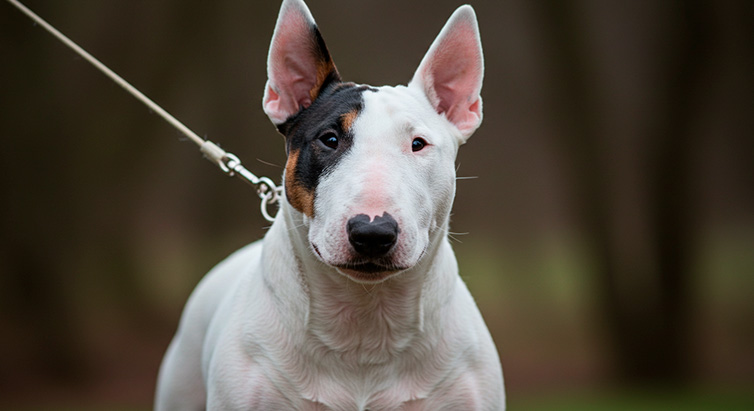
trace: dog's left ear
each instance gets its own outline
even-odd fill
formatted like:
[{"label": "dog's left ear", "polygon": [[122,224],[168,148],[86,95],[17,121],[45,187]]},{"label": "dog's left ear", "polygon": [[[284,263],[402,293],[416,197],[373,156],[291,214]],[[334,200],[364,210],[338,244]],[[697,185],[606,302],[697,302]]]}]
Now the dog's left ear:
[{"label": "dog's left ear", "polygon": [[464,143],[480,125],[482,120],[482,100],[480,95],[484,72],[482,47],[475,12],[471,6],[465,5],[458,8],[452,15],[427,52],[408,87],[419,87],[426,95],[437,112],[444,115],[460,132],[461,137],[460,144]]},{"label": "dog's left ear", "polygon": [[303,0],[283,0],[271,43],[267,62],[268,80],[264,90],[263,109],[274,124],[279,125],[283,123],[291,116],[310,105],[317,97],[324,86],[333,81],[340,81],[340,77],[311,13]]}]

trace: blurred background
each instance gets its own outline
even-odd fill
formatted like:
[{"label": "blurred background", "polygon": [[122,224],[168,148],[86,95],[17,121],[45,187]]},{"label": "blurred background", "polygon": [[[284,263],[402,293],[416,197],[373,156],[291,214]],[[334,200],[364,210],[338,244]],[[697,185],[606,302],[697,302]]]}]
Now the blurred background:
[{"label": "blurred background", "polygon": [[[483,125],[458,155],[459,175],[479,178],[460,181],[451,226],[462,275],[475,296],[497,344],[504,367],[510,409],[535,410],[599,409],[754,409],[754,1],[577,1],[475,0],[486,58]],[[244,184],[221,174],[172,128],[9,5],[0,4],[0,131],[0,409],[150,409],[159,363],[190,291],[211,267],[233,251],[266,233],[255,193]],[[261,110],[267,51],[279,6],[279,1],[60,1],[26,0],[26,4],[197,132],[238,155],[252,172],[279,180],[285,159],[283,142]],[[405,83],[459,0],[308,1],[344,79],[376,85]]]}]

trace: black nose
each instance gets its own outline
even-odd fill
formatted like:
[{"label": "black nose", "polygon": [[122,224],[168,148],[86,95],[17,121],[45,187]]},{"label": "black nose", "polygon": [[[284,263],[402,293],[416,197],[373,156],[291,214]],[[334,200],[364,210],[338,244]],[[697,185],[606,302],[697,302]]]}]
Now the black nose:
[{"label": "black nose", "polygon": [[377,216],[371,222],[369,216],[362,214],[357,215],[349,220],[347,224],[347,230],[351,244],[357,252],[365,256],[373,258],[385,256],[393,247],[396,244],[399,231],[398,223],[389,213],[383,213],[383,216]]}]

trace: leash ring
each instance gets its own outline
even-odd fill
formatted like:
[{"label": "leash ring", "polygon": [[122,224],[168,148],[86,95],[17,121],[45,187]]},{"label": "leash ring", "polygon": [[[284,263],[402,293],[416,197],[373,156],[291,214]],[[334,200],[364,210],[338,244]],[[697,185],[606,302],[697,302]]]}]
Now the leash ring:
[{"label": "leash ring", "polygon": [[273,189],[263,195],[260,195],[261,199],[260,206],[260,210],[263,217],[269,222],[274,222],[275,216],[270,215],[268,210],[268,206],[277,202],[278,200],[278,191]]}]

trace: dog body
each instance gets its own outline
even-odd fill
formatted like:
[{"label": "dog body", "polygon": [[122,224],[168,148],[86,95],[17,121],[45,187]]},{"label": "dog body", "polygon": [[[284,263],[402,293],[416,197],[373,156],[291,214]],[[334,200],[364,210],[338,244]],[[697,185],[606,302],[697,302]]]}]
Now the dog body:
[{"label": "dog body", "polygon": [[505,402],[501,367],[495,346],[474,301],[459,276],[456,260],[447,238],[449,216],[455,191],[455,159],[458,149],[481,123],[482,52],[473,8],[464,5],[454,13],[426,55],[409,86],[375,87],[342,82],[308,9],[301,0],[284,0],[270,50],[263,108],[285,138],[288,155],[284,178],[285,196],[279,212],[264,240],[245,247],[217,266],[199,284],[186,305],[178,331],[164,359],[159,376],[156,404],[158,410],[222,409],[307,410],[502,410]]}]

